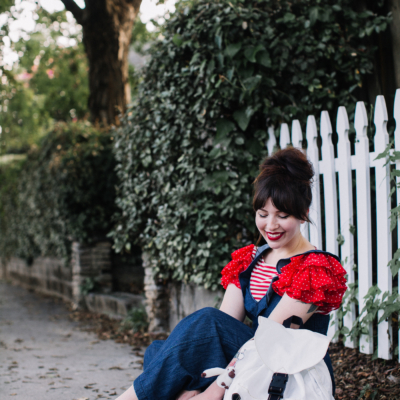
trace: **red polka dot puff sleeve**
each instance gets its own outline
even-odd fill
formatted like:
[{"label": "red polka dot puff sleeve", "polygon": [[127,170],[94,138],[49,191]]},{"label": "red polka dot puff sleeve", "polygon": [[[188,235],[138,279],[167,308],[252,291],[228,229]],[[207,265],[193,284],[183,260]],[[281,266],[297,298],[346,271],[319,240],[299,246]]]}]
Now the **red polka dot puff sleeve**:
[{"label": "red polka dot puff sleeve", "polygon": [[230,283],[235,284],[240,289],[239,274],[249,266],[253,259],[252,255],[254,247],[254,245],[252,244],[243,248],[239,249],[232,253],[232,259],[223,269],[221,273],[222,274],[221,283],[225,290]]},{"label": "red polka dot puff sleeve", "polygon": [[309,253],[309,254],[292,257],[290,263],[282,268],[278,280],[272,284],[275,292],[281,296],[285,293],[292,298],[307,303],[312,303],[318,306],[318,312],[322,314],[327,314],[331,311],[338,309],[341,305],[343,296],[347,288],[345,276],[346,272],[340,263],[333,257],[327,254],[319,253]]}]

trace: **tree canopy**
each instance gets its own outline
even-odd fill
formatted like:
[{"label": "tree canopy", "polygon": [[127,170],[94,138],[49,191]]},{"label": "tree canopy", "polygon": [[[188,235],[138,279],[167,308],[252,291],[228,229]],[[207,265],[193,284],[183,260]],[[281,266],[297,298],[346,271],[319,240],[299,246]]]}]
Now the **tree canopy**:
[{"label": "tree canopy", "polygon": [[[81,41],[81,29],[72,20],[68,19],[65,11],[50,13],[39,7],[35,7],[32,15],[36,18],[35,25],[32,31],[26,32],[22,31],[16,41],[10,40],[9,25],[19,17],[19,11],[12,8],[6,14],[8,18],[0,33],[9,40],[11,51],[18,55],[17,61],[12,65],[6,63],[4,59],[0,66],[0,101],[1,105],[0,116],[0,125],[2,129],[2,134],[0,140],[0,153],[9,152],[24,152],[43,135],[51,127],[52,121],[70,121],[87,116],[88,82],[88,70],[86,58]],[[5,45],[3,41],[0,52],[5,54]]]}]

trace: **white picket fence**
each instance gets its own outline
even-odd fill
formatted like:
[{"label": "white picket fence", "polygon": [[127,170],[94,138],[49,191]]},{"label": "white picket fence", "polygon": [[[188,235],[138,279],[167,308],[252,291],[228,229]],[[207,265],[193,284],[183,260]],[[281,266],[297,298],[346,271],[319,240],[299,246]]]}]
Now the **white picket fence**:
[{"label": "white picket fence", "polygon": [[[374,120],[375,127],[374,152],[369,152],[369,141],[367,135],[368,122],[366,109],[363,102],[357,102],[354,125],[356,133],[355,155],[351,155],[351,146],[348,135],[349,129],[348,116],[345,107],[339,107],[337,114],[336,129],[338,136],[337,150],[338,158],[334,157],[334,146],[332,142],[332,125],[327,111],[321,112],[320,125],[320,134],[322,142],[320,161],[317,141],[318,133],[315,116],[309,116],[306,124],[307,155],[314,167],[315,173],[312,203],[309,216],[313,224],[304,224],[303,233],[317,248],[339,255],[339,245],[337,239],[339,231],[344,238],[344,243],[341,247],[341,258],[348,275],[348,283],[355,283],[354,265],[356,262],[358,275],[358,296],[360,312],[364,304],[364,297],[373,283],[373,273],[372,246],[376,246],[377,283],[382,292],[392,291],[392,276],[388,263],[392,257],[392,239],[390,229],[390,190],[389,165],[385,166],[385,159],[375,160],[378,154],[384,151],[389,141],[387,129],[388,115],[384,96],[377,96],[375,105]],[[386,320],[378,324],[377,335],[378,357],[384,359],[391,359],[393,355],[393,334],[391,326]],[[291,139],[288,124],[281,124],[279,143],[280,148],[284,148],[291,143],[294,147],[302,148],[303,138],[300,122],[294,119],[291,130]],[[370,168],[375,168],[376,200],[376,243],[372,244],[371,211]],[[395,150],[400,152],[400,88],[395,95],[394,117],[396,121],[395,140]],[[374,353],[374,346],[371,322],[368,335],[362,335],[359,341],[359,348],[362,353],[369,354]],[[322,221],[320,190],[321,178],[323,178],[325,227],[325,249],[322,242]],[[269,138],[266,144],[270,155],[277,145],[273,128],[269,128]],[[354,170],[356,178],[356,200],[357,222],[353,215],[352,171]],[[352,304],[352,312],[345,315],[343,324],[350,329],[356,317],[355,305]],[[354,238],[350,230],[350,226],[355,226],[357,231],[357,249],[358,259],[354,261]],[[330,327],[329,335],[333,335],[337,328],[337,314],[333,315],[336,325]],[[357,345],[347,338],[345,343],[347,347],[353,348]],[[336,173],[338,173],[339,194],[336,188]],[[399,226],[397,247],[400,248],[400,228]],[[400,192],[398,188],[396,202],[400,203]],[[400,170],[400,161],[395,166]]]}]

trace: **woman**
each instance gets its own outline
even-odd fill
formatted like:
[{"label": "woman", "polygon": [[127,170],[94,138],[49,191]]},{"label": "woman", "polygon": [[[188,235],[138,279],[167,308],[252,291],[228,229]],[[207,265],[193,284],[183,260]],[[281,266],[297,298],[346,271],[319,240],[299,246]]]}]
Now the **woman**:
[{"label": "woman", "polygon": [[[222,400],[225,390],[216,385],[215,378],[201,378],[201,372],[209,368],[225,367],[243,344],[253,337],[258,323],[258,316],[266,317],[280,323],[293,315],[301,317],[307,329],[326,335],[329,322],[329,312],[339,307],[346,288],[344,275],[345,271],[336,256],[316,249],[301,233],[300,226],[309,220],[308,212],[312,199],[311,185],[313,176],[313,168],[302,151],[292,148],[287,148],[266,159],[260,167],[260,173],[254,182],[255,189],[253,208],[256,214],[255,221],[261,238],[265,239],[266,244],[258,248],[251,244],[232,253],[232,261],[223,269],[221,282],[226,290],[220,310],[208,308],[197,311],[180,322],[166,341],[155,341],[146,351],[144,361],[144,371],[118,400],[188,400]],[[329,353],[324,359],[331,374],[334,392],[334,379]],[[246,314],[253,322],[252,328],[243,324]]]}]

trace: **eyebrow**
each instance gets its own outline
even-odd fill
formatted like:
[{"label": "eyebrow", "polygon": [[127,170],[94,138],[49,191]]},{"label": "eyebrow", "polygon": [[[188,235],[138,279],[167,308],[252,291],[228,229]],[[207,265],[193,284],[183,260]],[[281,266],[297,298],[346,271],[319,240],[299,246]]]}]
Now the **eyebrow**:
[{"label": "eyebrow", "polygon": [[[278,214],[279,213],[289,214],[286,212],[278,210]],[[263,208],[258,209],[265,212],[269,212]]]}]

